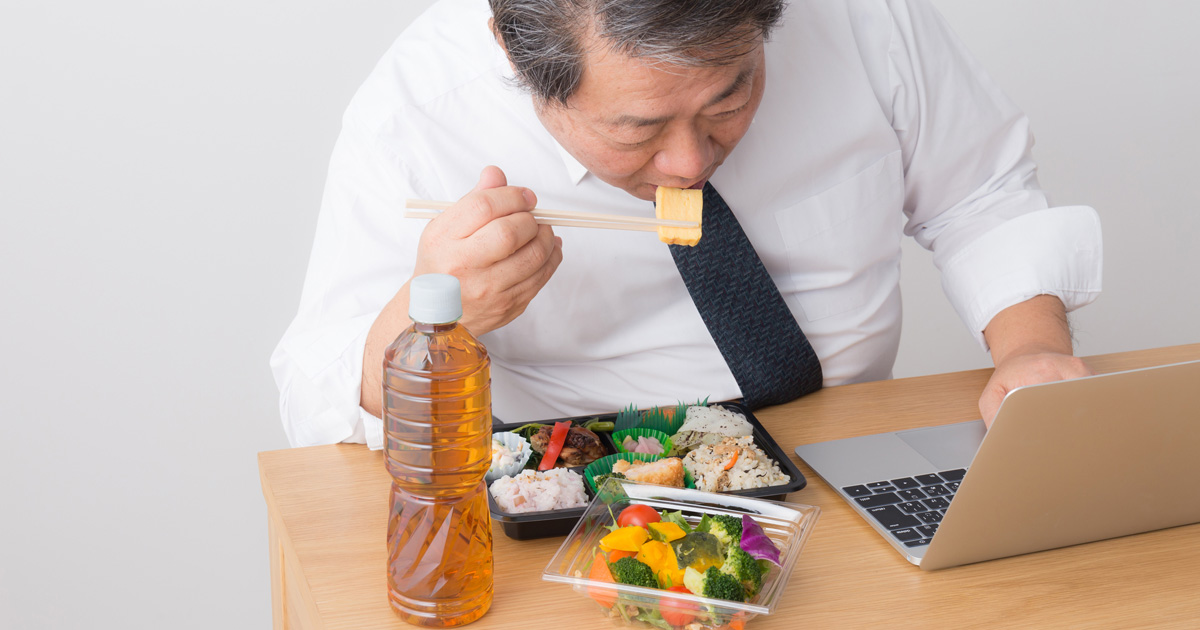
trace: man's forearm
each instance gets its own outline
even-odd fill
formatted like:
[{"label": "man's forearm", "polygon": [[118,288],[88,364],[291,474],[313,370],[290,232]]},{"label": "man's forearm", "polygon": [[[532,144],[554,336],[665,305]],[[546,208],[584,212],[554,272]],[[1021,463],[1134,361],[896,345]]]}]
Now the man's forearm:
[{"label": "man's forearm", "polygon": [[382,369],[385,348],[412,323],[407,314],[409,298],[408,283],[404,285],[383,309],[370,328],[364,350],[360,398],[360,405],[368,412],[377,417],[382,417]]},{"label": "man's forearm", "polygon": [[1073,346],[1065,308],[1059,298],[1049,295],[1040,295],[1004,309],[993,318],[983,333],[989,346],[994,365],[998,366],[1011,356],[1046,352],[1069,355],[1073,355]]}]

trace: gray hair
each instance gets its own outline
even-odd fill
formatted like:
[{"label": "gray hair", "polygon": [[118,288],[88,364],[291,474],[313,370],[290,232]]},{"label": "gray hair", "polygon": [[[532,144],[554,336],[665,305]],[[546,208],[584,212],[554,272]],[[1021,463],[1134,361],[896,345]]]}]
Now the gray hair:
[{"label": "gray hair", "polygon": [[752,44],[760,37],[766,38],[782,17],[786,0],[489,0],[494,20],[493,28],[503,41],[510,60],[516,70],[518,82],[542,102],[564,105],[577,88],[583,73],[586,40],[593,36],[612,50],[627,56],[669,65],[689,67],[710,67],[730,64],[749,52]]}]

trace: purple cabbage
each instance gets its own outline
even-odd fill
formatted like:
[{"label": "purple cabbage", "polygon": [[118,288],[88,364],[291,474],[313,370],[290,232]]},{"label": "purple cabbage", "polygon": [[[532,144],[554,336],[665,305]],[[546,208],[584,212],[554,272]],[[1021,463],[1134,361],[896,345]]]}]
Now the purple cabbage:
[{"label": "purple cabbage", "polygon": [[742,519],[742,537],[739,545],[741,549],[755,559],[766,560],[780,567],[780,553],[761,526],[759,525],[747,515],[743,514]]}]

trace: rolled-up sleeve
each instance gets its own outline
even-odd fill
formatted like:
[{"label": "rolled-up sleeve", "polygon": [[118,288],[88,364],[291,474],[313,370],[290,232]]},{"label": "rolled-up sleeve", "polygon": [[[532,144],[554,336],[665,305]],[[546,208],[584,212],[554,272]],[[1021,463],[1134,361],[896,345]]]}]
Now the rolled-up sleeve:
[{"label": "rolled-up sleeve", "polygon": [[382,422],[360,407],[363,356],[367,334],[381,310],[412,273],[422,222],[402,219],[405,198],[422,196],[420,187],[404,164],[378,138],[378,132],[356,122],[352,108],[348,111],[331,160],[309,264],[297,314],[271,356],[271,366],[280,394],[280,412],[286,435],[293,446],[328,444],[344,441],[365,442],[374,449],[382,445]]},{"label": "rolled-up sleeve", "polygon": [[987,348],[982,332],[994,316],[1007,307],[1044,293],[1059,297],[1069,311],[1093,302],[1101,290],[1102,241],[1098,214],[1085,206],[1052,207],[1039,186],[1031,152],[1033,141],[1027,118],[999,89],[950,30],[944,20],[926,0],[888,0],[893,26],[888,52],[890,113],[904,157],[906,233],[932,252],[949,300],[981,345]]}]

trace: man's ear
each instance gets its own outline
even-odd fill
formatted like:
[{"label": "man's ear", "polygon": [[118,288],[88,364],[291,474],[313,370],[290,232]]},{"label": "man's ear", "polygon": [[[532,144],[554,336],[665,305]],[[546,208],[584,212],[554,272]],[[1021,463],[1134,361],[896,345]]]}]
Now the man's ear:
[{"label": "man's ear", "polygon": [[508,61],[510,68],[515,72],[517,71],[509,55],[502,35],[495,26],[494,22],[494,18],[488,18],[488,29],[492,32],[497,43]]},{"label": "man's ear", "polygon": [[495,27],[494,18],[489,17],[488,22],[488,29],[492,32],[497,43],[505,53],[507,58],[507,49],[502,35]]}]

